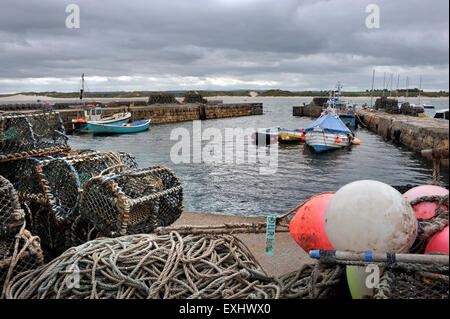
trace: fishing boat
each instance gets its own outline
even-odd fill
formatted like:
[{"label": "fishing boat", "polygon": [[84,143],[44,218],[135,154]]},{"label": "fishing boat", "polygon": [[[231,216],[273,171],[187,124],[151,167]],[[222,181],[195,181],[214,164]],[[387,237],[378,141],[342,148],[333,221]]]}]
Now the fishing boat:
[{"label": "fishing boat", "polygon": [[[103,110],[101,106],[92,104],[87,105],[83,104],[83,113],[84,117],[78,118],[72,120],[72,127],[74,132],[81,133],[92,133],[92,124],[96,124],[100,125],[107,124],[122,125],[120,124],[128,123],[131,117],[131,113],[125,111],[121,113],[117,113],[110,116],[103,117]],[[81,79],[80,100],[84,99],[83,98],[85,82],[83,72]]]},{"label": "fishing boat", "polygon": [[278,140],[280,128],[278,127],[274,127],[276,128],[272,128],[262,129],[257,131],[252,135],[252,139],[254,140],[256,144],[262,144],[267,145],[272,143]]},{"label": "fishing boat", "polygon": [[321,152],[329,150],[333,150],[345,147],[351,145],[354,139],[354,135],[346,125],[341,121],[339,117],[331,114],[327,114],[320,117],[305,129],[306,134],[305,139],[306,144],[317,152]]},{"label": "fishing boat", "polygon": [[301,129],[280,129],[279,132],[279,137],[278,141],[281,143],[292,143],[305,142],[305,134],[303,130]]},{"label": "fishing boat", "polygon": [[126,123],[128,123],[131,117],[131,113],[129,112],[117,113],[110,116],[104,117],[102,116],[103,110],[100,106],[96,106],[89,104],[83,107],[84,117],[72,120],[72,124],[74,132],[85,133],[93,133],[92,125],[103,125],[107,124],[114,125],[120,125]]},{"label": "fishing boat", "polygon": [[438,110],[434,116],[435,119],[442,119],[449,120],[449,109],[441,109],[443,110]]},{"label": "fishing boat", "polygon": [[136,133],[148,130],[150,126],[151,120],[139,121],[138,122],[126,123],[120,125],[114,124],[91,124],[92,131],[94,135],[105,134],[119,134]]},{"label": "fishing boat", "polygon": [[354,110],[354,106],[350,103],[341,99],[341,92],[342,86],[338,81],[337,90],[330,91],[330,96],[324,106],[325,109],[322,115],[329,114],[339,117],[346,126],[352,129],[356,127],[356,113]]}]

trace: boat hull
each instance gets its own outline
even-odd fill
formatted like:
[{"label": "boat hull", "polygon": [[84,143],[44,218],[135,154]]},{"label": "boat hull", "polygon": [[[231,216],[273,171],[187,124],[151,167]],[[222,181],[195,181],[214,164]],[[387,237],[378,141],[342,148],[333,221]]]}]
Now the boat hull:
[{"label": "boat hull", "polygon": [[339,117],[341,120],[347,127],[351,127],[352,128],[356,127],[356,120],[354,116],[350,115],[339,115]]},{"label": "boat hull", "polygon": [[107,134],[123,134],[136,133],[144,131],[149,129],[151,120],[146,120],[148,121],[143,121],[131,123],[127,125],[97,124],[90,124],[94,135]]},{"label": "boat hull", "polygon": [[[104,125],[102,124],[111,125],[121,125],[129,122],[129,121],[131,117],[131,113],[127,113],[124,115],[120,114],[116,114],[103,120],[99,121],[89,121],[85,123],[83,123],[77,128],[74,127],[74,130],[78,131],[80,133],[91,133],[93,132],[92,125]],[[74,126],[79,123],[75,122]]]},{"label": "boat hull", "polygon": [[[305,137],[306,143],[309,146],[316,152],[320,153],[321,152],[339,149],[351,145],[351,141],[346,134],[326,133],[322,131],[310,131],[312,132],[307,132]],[[341,140],[339,143],[336,141],[337,137]]]},{"label": "boat hull", "polygon": [[296,143],[305,142],[305,138],[304,137],[303,132],[296,130],[280,130],[279,135],[279,142],[282,143]]}]

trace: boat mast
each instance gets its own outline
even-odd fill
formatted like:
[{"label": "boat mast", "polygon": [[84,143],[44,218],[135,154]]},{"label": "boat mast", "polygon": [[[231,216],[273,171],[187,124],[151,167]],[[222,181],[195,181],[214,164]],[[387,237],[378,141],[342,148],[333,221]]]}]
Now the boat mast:
[{"label": "boat mast", "polygon": [[374,84],[375,72],[375,68],[373,71],[372,81],[371,94],[371,105],[370,105],[372,109],[373,103],[373,94]]},{"label": "boat mast", "polygon": [[390,87],[390,93],[389,97],[392,97],[392,87],[393,79],[393,75],[391,72]]},{"label": "boat mast", "polygon": [[[80,100],[84,99],[83,98],[84,88],[84,72],[81,77],[81,83],[80,96]],[[84,105],[84,102],[83,103]]]},{"label": "boat mast", "polygon": [[419,97],[418,95],[419,101],[419,106],[421,103],[421,95],[422,81],[422,76],[420,76],[419,92]]},{"label": "boat mast", "polygon": [[397,84],[396,97],[398,96],[399,85],[400,79],[400,74],[398,74]]},{"label": "boat mast", "polygon": [[407,75],[406,80],[406,101],[408,97],[408,88],[409,82],[409,78]]},{"label": "boat mast", "polygon": [[383,87],[383,97],[385,97],[385,93],[386,83],[386,72],[384,72],[384,76]]}]

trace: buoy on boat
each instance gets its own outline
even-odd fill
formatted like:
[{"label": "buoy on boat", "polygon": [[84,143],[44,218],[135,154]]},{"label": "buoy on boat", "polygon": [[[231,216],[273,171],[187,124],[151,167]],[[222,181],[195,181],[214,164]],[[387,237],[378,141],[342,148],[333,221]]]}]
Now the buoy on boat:
[{"label": "buoy on boat", "polygon": [[426,247],[425,252],[425,254],[432,253],[442,253],[449,254],[449,226],[446,226],[443,230],[439,232],[432,236]]},{"label": "buoy on boat", "polygon": [[[361,180],[346,185],[339,189],[328,204],[325,215],[325,227],[327,236],[332,246],[337,250],[360,252],[392,252],[396,253],[407,252],[414,242],[417,234],[417,221],[413,210],[406,199],[397,190],[386,184],[371,180]],[[367,287],[366,282],[371,272],[366,272],[366,267],[356,266],[346,266],[346,271],[348,285],[353,299],[360,299],[366,296],[373,296],[373,288]]]},{"label": "buoy on boat", "polygon": [[361,143],[361,142],[358,138],[354,137],[353,136],[352,143],[352,144],[356,145],[360,145]]},{"label": "buoy on boat", "polygon": [[[431,196],[435,195],[444,196],[448,194],[449,190],[439,186],[433,185],[422,185],[413,188],[404,193],[403,196],[411,203],[412,201],[424,196]],[[427,219],[431,218],[435,215],[435,211],[437,206],[437,202],[422,202],[413,206],[415,213],[417,218],[422,219]],[[441,208],[447,209],[447,207],[442,204]]]},{"label": "buoy on boat", "polygon": [[394,188],[384,183],[372,180],[359,180],[346,185],[339,189],[330,201],[326,209],[325,222],[326,233],[331,244],[337,250],[361,252],[367,251],[380,252],[392,252],[396,253],[407,252],[415,240],[417,233],[417,221],[413,210],[407,200]]},{"label": "buoy on boat", "polygon": [[289,226],[290,234],[299,245],[307,252],[311,250],[334,250],[334,249],[328,239],[326,234],[324,221],[326,208],[331,198],[333,197],[334,193],[323,193],[312,197],[308,200],[300,207],[291,221]]},{"label": "buoy on boat", "polygon": [[335,139],[335,142],[339,144],[339,142],[340,144],[342,140],[338,137]]}]

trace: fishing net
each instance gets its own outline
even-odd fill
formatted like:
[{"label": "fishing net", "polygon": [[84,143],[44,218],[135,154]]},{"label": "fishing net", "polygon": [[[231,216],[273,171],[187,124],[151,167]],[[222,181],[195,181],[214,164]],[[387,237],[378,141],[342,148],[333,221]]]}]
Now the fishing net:
[{"label": "fishing net", "polygon": [[281,295],[279,286],[271,282],[247,247],[236,237],[229,235],[180,235],[176,231],[166,235],[142,234],[94,240],[68,250],[48,264],[38,269],[19,274],[11,281],[6,289],[6,298],[108,298],[123,299],[158,298],[206,299],[221,298],[233,299],[238,298],[277,298]]},{"label": "fishing net", "polygon": [[2,176],[0,176],[0,240],[3,238],[13,236],[19,231],[23,224],[25,215],[23,210],[20,207],[20,206],[17,194],[11,183],[6,179]]},{"label": "fishing net", "polygon": [[23,227],[22,228],[19,233],[12,237],[0,239],[0,294],[4,297],[4,289],[8,284],[11,278],[15,275],[29,270],[34,269],[43,264],[43,254],[40,246],[39,237],[30,235],[32,234]]},{"label": "fishing net", "polygon": [[345,267],[340,265],[332,266],[317,263],[313,264],[305,264],[298,270],[283,275],[276,279],[276,280],[281,288],[280,297],[284,299],[327,299],[338,298],[340,290],[341,280]]},{"label": "fishing net", "polygon": [[[126,234],[149,233],[159,226],[166,226],[174,222],[181,215],[183,207],[183,189],[180,181],[173,171],[166,167],[160,165],[156,165],[142,169],[128,170],[118,173],[109,173],[92,178],[85,186],[79,205],[79,218],[73,229],[74,233],[80,231],[79,225],[95,225],[96,230],[109,237],[113,237]],[[85,233],[81,231],[81,239]],[[72,236],[78,237],[77,233]]]},{"label": "fishing net", "polygon": [[33,236],[25,229],[24,216],[24,212],[20,207],[18,197],[11,183],[0,175],[0,296],[2,293],[4,284],[8,282],[12,276],[21,272],[32,269],[43,263],[43,258],[42,251],[39,244],[39,238]]},{"label": "fishing net", "polygon": [[432,218],[426,219],[418,219],[418,232],[417,237],[413,245],[410,250],[410,252],[415,253],[424,253],[427,245],[431,237],[438,232],[442,231],[445,227],[449,225],[449,194],[443,196],[434,195],[430,196],[424,196],[416,199],[410,202],[411,206],[415,207],[414,206],[422,202],[435,202],[436,204],[435,214]]},{"label": "fishing net", "polygon": [[64,151],[70,149],[67,143],[68,138],[65,134],[63,123],[59,113],[49,110],[45,110],[32,113],[23,114],[19,113],[9,113],[0,115],[0,162],[41,155]]},{"label": "fishing net", "polygon": [[441,267],[433,269],[430,271],[423,270],[416,266],[416,267],[408,269],[389,269],[384,272],[380,279],[379,288],[375,289],[374,299],[448,299],[449,295],[449,278],[448,267]]}]

